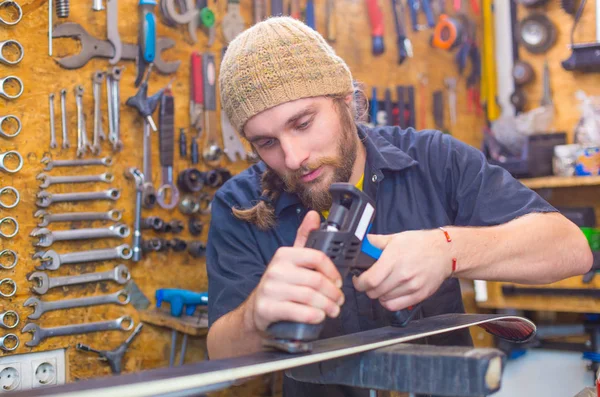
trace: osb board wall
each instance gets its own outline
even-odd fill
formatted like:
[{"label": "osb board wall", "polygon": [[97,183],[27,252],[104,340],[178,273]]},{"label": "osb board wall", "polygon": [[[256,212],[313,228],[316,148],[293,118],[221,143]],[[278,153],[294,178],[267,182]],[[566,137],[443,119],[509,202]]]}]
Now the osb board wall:
[{"label": "osb board wall", "polygon": [[[47,53],[47,2],[22,0],[20,4],[25,15],[17,26],[0,28],[0,40],[16,38],[25,48],[25,57],[19,65],[12,67],[0,65],[0,76],[15,74],[23,80],[26,90],[18,100],[0,99],[0,115],[14,114],[21,118],[23,129],[17,139],[0,139],[0,150],[18,150],[24,156],[24,168],[15,175],[0,173],[0,186],[13,186],[19,190],[22,200],[17,208],[0,212],[4,216],[14,216],[20,224],[20,232],[14,239],[0,239],[2,246],[19,252],[19,263],[15,269],[2,272],[2,277],[11,277],[19,284],[15,297],[2,300],[4,309],[15,309],[21,317],[20,330],[31,310],[23,307],[23,302],[32,295],[27,278],[38,262],[31,257],[35,251],[29,233],[36,227],[35,196],[39,190],[36,175],[42,171],[41,159],[49,154],[55,159],[74,159],[76,149],[76,109],[73,91],[76,85],[83,85],[88,134],[92,132],[93,108],[91,75],[95,70],[107,70],[110,66],[106,59],[94,59],[79,70],[62,70]],[[417,84],[418,73],[425,73],[428,80],[426,98],[426,127],[434,127],[430,107],[432,90],[443,88],[443,78],[457,75],[451,53],[430,50],[428,43],[431,30],[413,33],[406,15],[407,30],[414,46],[415,56],[399,67],[396,63],[396,49],[391,4],[384,3],[386,53],[376,58],[371,55],[370,32],[364,1],[348,1],[336,2],[337,40],[333,47],[347,61],[357,80],[363,82],[368,95],[372,86],[377,85],[381,96],[385,87],[393,88],[398,84]],[[116,176],[111,185],[51,186],[48,191],[58,192],[101,190],[109,186],[121,189],[121,197],[116,203],[58,204],[51,207],[49,212],[86,211],[104,211],[111,208],[126,210],[122,222],[133,227],[134,185],[123,177],[123,171],[130,166],[142,167],[142,124],[138,115],[123,104],[134,92],[135,66],[133,62],[121,62],[125,69],[121,85],[121,128],[124,150],[114,154],[105,142],[100,156],[112,156],[116,163],[108,170]],[[126,261],[133,278],[154,305],[154,291],[159,288],[207,289],[204,260],[192,258],[185,253],[153,253],[139,263]],[[189,127],[188,108],[189,55],[193,51],[213,51],[219,66],[223,38],[217,21],[217,40],[211,48],[207,48],[207,38],[198,31],[199,43],[194,46],[188,43],[183,29],[173,29],[158,23],[158,35],[174,38],[178,44],[164,55],[166,59],[184,61],[175,76],[164,76],[154,73],[150,80],[150,94],[171,82],[176,105],[176,130]],[[98,361],[96,356],[75,351],[75,343],[82,342],[98,348],[115,348],[126,338],[127,333],[111,332],[48,339],[35,348],[25,347],[30,335],[17,333],[22,342],[14,354],[68,347],[68,381],[110,374],[108,367]],[[124,359],[124,372],[167,366],[171,335],[168,330],[146,325]],[[135,309],[130,305],[124,307],[111,305],[46,313],[37,323],[46,327],[111,319],[130,314],[137,324],[138,318]],[[55,120],[60,144],[60,108],[58,94],[64,87],[68,92],[67,109],[71,150],[49,149],[48,93],[55,92]],[[458,83],[458,124],[451,129],[454,135],[477,146],[483,121],[466,112],[464,79]],[[94,37],[105,38],[105,12],[93,12],[89,2],[71,2],[69,21],[79,23]],[[123,42],[135,43],[137,38],[137,2],[119,2],[119,31]],[[42,299],[51,300],[93,295],[120,289],[116,284],[87,285],[49,291]],[[120,260],[86,265],[68,265],[47,274],[59,276],[112,269]],[[57,242],[52,248],[60,252],[117,246],[121,241]],[[256,395],[270,391],[269,377],[250,383],[254,391],[248,392],[247,386],[223,393]],[[68,39],[56,39],[53,44],[55,58],[78,52],[78,44]],[[188,344],[187,362],[202,360],[205,354],[201,340],[191,338]],[[155,215],[167,220],[186,218],[177,211],[169,212],[158,208],[144,212],[144,216]],[[325,1],[319,0],[316,4],[317,30],[325,32]],[[49,174],[56,175],[105,172],[104,168],[96,167],[83,170],[53,169]],[[153,157],[153,181],[160,181],[157,144],[155,139]],[[252,22],[251,1],[245,0],[241,2],[243,16],[248,25]],[[222,164],[235,173],[245,168],[247,163],[230,163],[224,158]],[[210,4],[220,21],[225,12],[226,2]],[[176,154],[175,174],[191,165]],[[90,222],[64,226],[52,225],[50,229],[90,227]],[[103,89],[104,128],[107,132],[105,93]],[[416,106],[421,106],[421,91],[416,91]],[[188,240],[192,237],[186,231],[179,237]],[[200,240],[206,241],[206,228]],[[157,235],[145,232],[145,238]],[[65,22],[55,18],[55,24]],[[209,217],[202,217],[206,225]],[[449,118],[446,110],[446,125]]]}]

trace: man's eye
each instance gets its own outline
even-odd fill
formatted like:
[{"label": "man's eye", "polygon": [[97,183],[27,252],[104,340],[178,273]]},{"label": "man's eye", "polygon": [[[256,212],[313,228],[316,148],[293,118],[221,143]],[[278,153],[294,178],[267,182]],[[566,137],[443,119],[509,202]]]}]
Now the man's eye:
[{"label": "man's eye", "polygon": [[262,140],[261,140],[256,143],[258,147],[262,148],[266,148],[271,146],[275,143],[275,139],[264,139]]},{"label": "man's eye", "polygon": [[297,126],[297,129],[302,130],[304,130],[308,128],[311,122],[311,120],[308,120],[302,123]]}]

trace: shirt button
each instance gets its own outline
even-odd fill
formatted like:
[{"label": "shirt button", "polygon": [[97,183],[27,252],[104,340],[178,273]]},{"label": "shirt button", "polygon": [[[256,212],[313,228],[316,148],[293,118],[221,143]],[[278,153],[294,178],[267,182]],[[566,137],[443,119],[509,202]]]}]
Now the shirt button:
[{"label": "shirt button", "polygon": [[377,175],[373,175],[372,178],[372,182],[375,183],[376,183],[378,179]]},{"label": "shirt button", "polygon": [[301,214],[302,210],[300,207],[297,207],[296,210],[296,212],[298,215]]}]

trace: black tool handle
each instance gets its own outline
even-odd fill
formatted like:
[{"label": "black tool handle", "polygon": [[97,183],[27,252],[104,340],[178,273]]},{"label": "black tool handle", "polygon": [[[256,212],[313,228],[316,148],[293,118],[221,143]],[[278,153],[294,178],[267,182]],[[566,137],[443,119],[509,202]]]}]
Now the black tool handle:
[{"label": "black tool handle", "polygon": [[397,86],[398,108],[398,124],[401,128],[405,129],[407,126],[406,119],[405,114],[406,116],[405,94],[405,87],[403,86]]},{"label": "black tool handle", "polygon": [[160,162],[163,167],[173,166],[174,156],[174,98],[169,89],[165,91],[160,100],[159,119],[159,140]]}]

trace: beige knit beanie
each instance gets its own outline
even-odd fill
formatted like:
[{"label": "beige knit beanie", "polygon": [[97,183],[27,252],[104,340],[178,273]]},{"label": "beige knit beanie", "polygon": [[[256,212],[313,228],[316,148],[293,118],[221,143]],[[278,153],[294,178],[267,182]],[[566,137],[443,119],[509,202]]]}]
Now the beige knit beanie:
[{"label": "beige knit beanie", "polygon": [[303,23],[290,17],[272,17],[257,24],[237,36],[229,45],[221,64],[219,79],[221,105],[234,128],[240,133],[248,119],[265,110],[286,102],[303,98],[339,94],[348,94],[353,91],[352,78],[349,68],[320,34]]}]

